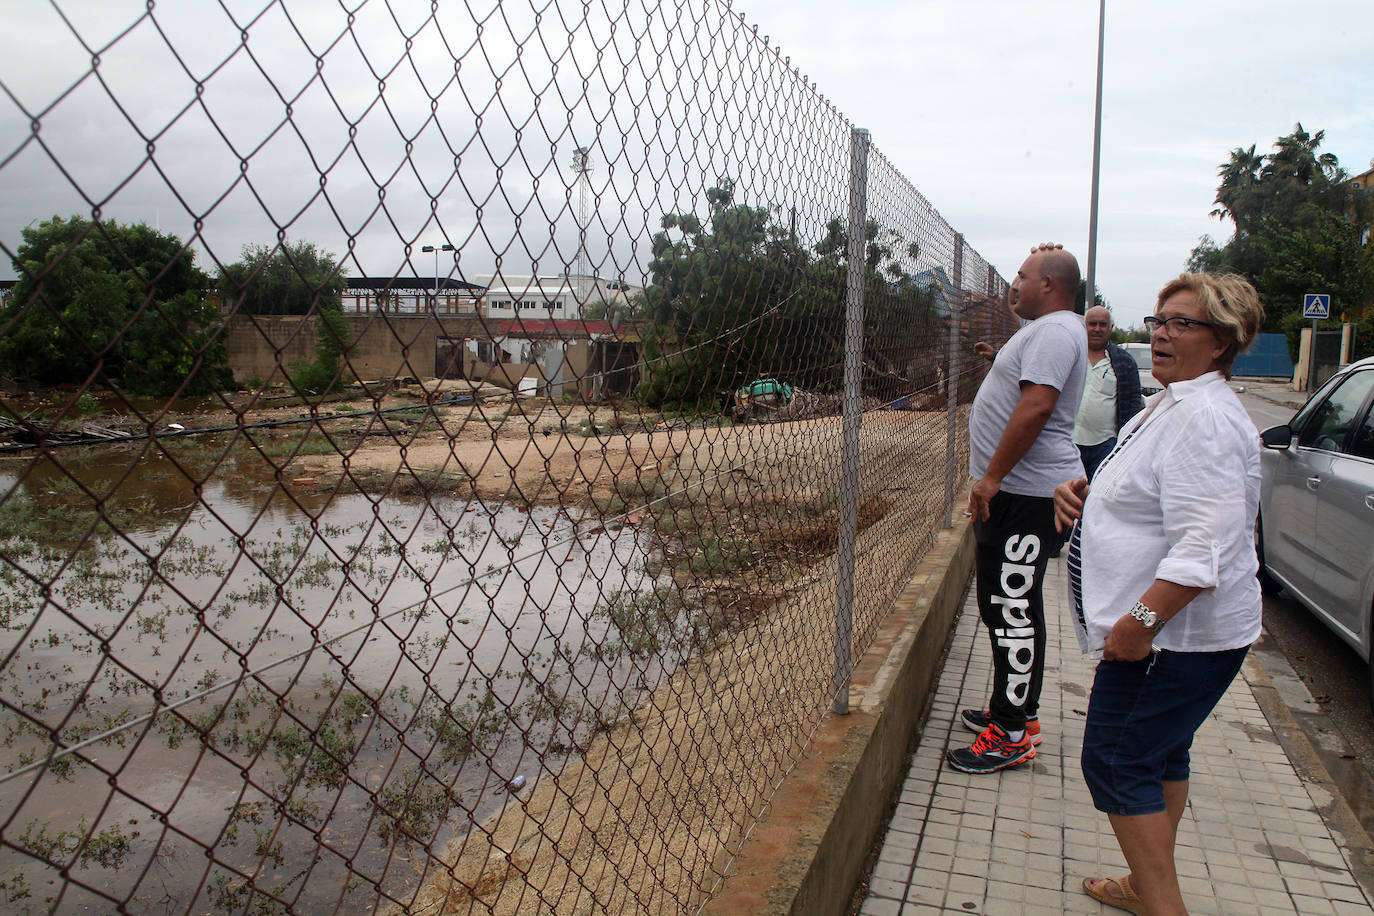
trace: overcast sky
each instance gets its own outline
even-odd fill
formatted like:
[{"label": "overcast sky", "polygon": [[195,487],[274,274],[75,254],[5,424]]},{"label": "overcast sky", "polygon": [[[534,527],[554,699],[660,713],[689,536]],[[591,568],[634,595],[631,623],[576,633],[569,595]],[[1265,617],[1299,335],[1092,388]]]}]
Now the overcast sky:
[{"label": "overcast sky", "polygon": [[[1037,240],[1060,241],[1086,264],[1098,6],[1096,0],[864,0],[739,0],[733,6],[833,104],[790,91],[758,44],[733,31],[715,0],[664,2],[649,33],[596,21],[571,42],[562,23],[588,9],[594,19],[616,5],[544,4],[538,26],[525,0],[440,3],[439,29],[425,23],[430,4],[409,0],[363,4],[350,30],[337,3],[187,0],[154,6],[155,23],[134,0],[7,0],[7,51],[0,63],[0,247],[13,252],[23,226],[55,214],[89,213],[94,199],[108,218],[147,222],[190,239],[202,214],[197,247],[203,267],[235,260],[244,243],[272,243],[278,227],[347,258],[350,275],[430,274],[436,265],[418,246],[450,240],[461,254],[439,271],[471,279],[501,259],[506,272],[555,271],[577,259],[568,163],[573,146],[592,143],[601,243],[596,269],[605,277],[642,269],[650,233],[662,211],[701,206],[701,191],[719,175],[739,175],[750,203],[786,205],[810,195],[798,221],[812,233],[843,207],[845,135],[839,116],[870,131],[875,149],[1008,280]],[[1230,226],[1209,217],[1219,165],[1237,145],[1266,149],[1299,120],[1354,174],[1374,158],[1374,20],[1367,1],[1108,0],[1097,283],[1123,325],[1136,325],[1204,232],[1224,241]],[[692,137],[694,125],[729,107],[715,137]],[[926,258],[949,249],[937,232],[924,240]],[[777,166],[791,156],[813,163],[801,175]],[[100,83],[88,77],[92,49],[100,49]],[[925,232],[929,217],[917,213],[902,231]],[[886,201],[891,213],[913,199],[905,190]],[[605,73],[631,82],[606,86]]]},{"label": "overcast sky", "polygon": [[[976,3],[868,0],[834,16],[835,4],[811,0],[744,0],[736,5],[799,66],[855,125],[870,129],[874,143],[1010,281],[1032,242],[1058,240],[1077,255],[1086,271],[1099,3],[1095,0],[980,0]],[[1219,166],[1238,145],[1266,151],[1299,120],[1308,131],[1325,130],[1324,145],[1352,175],[1367,170],[1374,155],[1374,6],[1367,0],[1309,0],[1299,3],[1264,0],[1107,0],[1097,280],[1120,325],[1136,324],[1153,309],[1155,293],[1183,267],[1199,236],[1209,232],[1221,243],[1231,228],[1210,216]]]}]

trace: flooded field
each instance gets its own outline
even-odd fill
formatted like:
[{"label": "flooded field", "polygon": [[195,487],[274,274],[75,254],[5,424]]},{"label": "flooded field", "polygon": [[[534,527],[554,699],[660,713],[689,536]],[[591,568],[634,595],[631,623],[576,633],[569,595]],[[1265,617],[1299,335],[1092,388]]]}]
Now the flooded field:
[{"label": "flooded field", "polygon": [[110,449],[61,464],[14,459],[0,465],[0,728],[5,748],[0,796],[5,844],[0,850],[0,902],[10,911],[268,912],[372,910],[385,901],[405,902],[423,862],[627,715],[678,660],[695,655],[705,638],[699,616],[659,567],[657,544],[629,520],[605,524],[576,510],[489,504],[463,498],[301,494],[253,461],[224,460],[205,475],[189,474],[170,452],[149,451],[136,460]]}]

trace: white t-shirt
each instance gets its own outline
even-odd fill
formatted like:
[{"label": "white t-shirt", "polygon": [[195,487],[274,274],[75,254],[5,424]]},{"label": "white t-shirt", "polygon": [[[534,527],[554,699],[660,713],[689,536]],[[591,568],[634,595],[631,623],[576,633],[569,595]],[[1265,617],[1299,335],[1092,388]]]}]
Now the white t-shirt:
[{"label": "white t-shirt", "polygon": [[1073,436],[1074,444],[1081,446],[1096,446],[1108,441],[1117,435],[1116,422],[1116,402],[1117,382],[1109,355],[1104,355],[1102,359],[1091,365],[1088,370],[1082,400],[1077,414]]},{"label": "white t-shirt", "polygon": [[970,473],[975,479],[983,476],[1014,410],[1021,398],[1021,382],[1048,385],[1060,392],[1053,411],[1035,442],[1000,484],[1003,491],[1024,496],[1051,497],[1058,483],[1084,475],[1080,454],[1072,439],[1074,421],[1081,400],[1087,368],[1087,346],[1083,318],[1070,311],[1058,310],[1026,324],[1000,350],[975,399],[970,418]]},{"label": "white t-shirt", "polygon": [[1212,652],[1248,646],[1259,637],[1262,613],[1253,536],[1260,484],[1258,431],[1220,372],[1210,372],[1195,379],[1173,383],[1146,401],[1146,408],[1120,430],[1121,445],[1099,468],[1084,505],[1082,524],[1082,618],[1074,620],[1083,652],[1098,657],[1112,627],[1157,579],[1204,589],[1154,636],[1154,645],[1173,651]]}]

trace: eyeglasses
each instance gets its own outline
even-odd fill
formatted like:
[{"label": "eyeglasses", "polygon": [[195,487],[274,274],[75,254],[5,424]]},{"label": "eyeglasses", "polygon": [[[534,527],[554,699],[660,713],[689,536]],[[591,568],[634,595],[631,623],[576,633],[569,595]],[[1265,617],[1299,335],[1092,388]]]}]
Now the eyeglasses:
[{"label": "eyeglasses", "polygon": [[1161,327],[1165,327],[1170,337],[1175,336],[1195,327],[1205,327],[1214,328],[1218,326],[1216,323],[1188,318],[1183,316],[1174,316],[1164,319],[1152,315],[1144,317],[1143,322],[1147,330],[1152,333]]}]

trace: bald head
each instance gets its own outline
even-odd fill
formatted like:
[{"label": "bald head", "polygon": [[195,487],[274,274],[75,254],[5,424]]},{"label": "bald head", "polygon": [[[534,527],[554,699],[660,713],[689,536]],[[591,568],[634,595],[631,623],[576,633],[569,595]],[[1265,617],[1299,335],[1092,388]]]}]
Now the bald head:
[{"label": "bald head", "polygon": [[1041,253],[1040,268],[1043,274],[1051,280],[1054,288],[1051,298],[1055,300],[1059,307],[1072,309],[1077,293],[1080,281],[1080,272],[1077,260],[1072,254],[1063,250],[1051,250]]},{"label": "bald head", "polygon": [[1071,310],[1075,303],[1080,277],[1077,260],[1069,252],[1056,248],[1042,248],[1032,252],[1023,264],[1012,286],[1012,310],[1021,318],[1032,320],[1056,310]]}]

